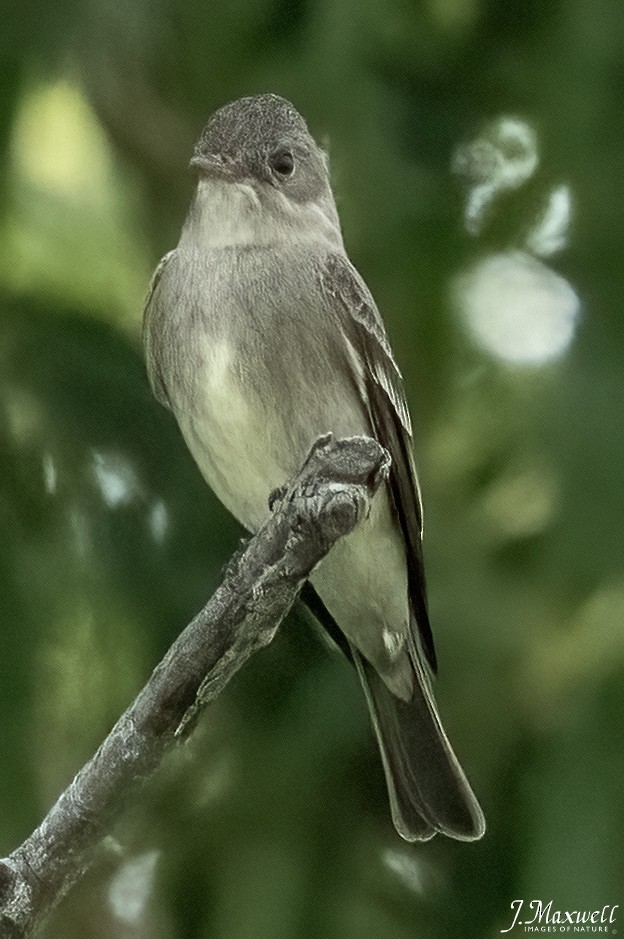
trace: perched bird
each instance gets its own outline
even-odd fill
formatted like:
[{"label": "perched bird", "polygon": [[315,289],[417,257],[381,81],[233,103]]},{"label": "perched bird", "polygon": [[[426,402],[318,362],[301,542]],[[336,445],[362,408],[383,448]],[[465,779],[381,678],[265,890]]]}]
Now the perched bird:
[{"label": "perched bird", "polygon": [[422,506],[411,450],[411,423],[400,374],[372,295],[346,255],[325,156],[292,103],[267,93],[234,101],[215,112],[198,140],[191,163],[199,182],[177,247],[163,258],[153,278],[144,316],[144,339],[150,382],[157,398],[173,411],[186,442],[205,479],[229,511],[252,533],[267,519],[269,494],[296,474],[314,441],[322,434],[373,436],[389,451],[392,461],[389,479],[374,498],[369,517],[348,536],[337,543],[311,576],[303,595],[316,615],[340,635],[362,681],[383,760],[394,824],[405,840],[425,840],[437,832],[462,840],[480,839],[485,829],[484,817],[441,725],[430,686],[436,660],[426,604],[422,552]]}]

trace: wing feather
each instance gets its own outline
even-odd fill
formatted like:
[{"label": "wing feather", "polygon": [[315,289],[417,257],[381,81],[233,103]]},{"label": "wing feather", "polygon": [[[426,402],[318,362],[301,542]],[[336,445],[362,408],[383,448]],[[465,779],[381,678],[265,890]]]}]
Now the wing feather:
[{"label": "wing feather", "polygon": [[405,541],[408,558],[410,601],[413,616],[416,626],[414,638],[426,661],[434,672],[438,669],[435,648],[428,613],[422,547],[423,522],[422,501],[412,451],[412,426],[400,371],[394,359],[381,318],[368,288],[345,256],[333,254],[327,258],[322,275],[322,283],[342,315],[344,329],[351,342],[359,352],[365,364],[364,396],[376,437],[391,455],[390,490]]},{"label": "wing feather", "polygon": [[148,374],[151,386],[156,399],[166,407],[170,407],[170,403],[152,335],[152,331],[155,327],[159,312],[158,307],[158,288],[168,265],[177,252],[171,250],[161,259],[153,274],[144,306],[143,323],[143,340],[145,351]]}]

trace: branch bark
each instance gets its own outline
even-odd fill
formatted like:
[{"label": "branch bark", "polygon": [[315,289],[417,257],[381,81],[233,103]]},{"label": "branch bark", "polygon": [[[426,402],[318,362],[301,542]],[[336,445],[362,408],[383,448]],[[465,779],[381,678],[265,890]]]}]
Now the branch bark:
[{"label": "branch bark", "polygon": [[336,440],[330,433],[316,441],[296,479],[273,497],[272,514],[267,523],[230,562],[220,587],[202,610],[178,637],[128,710],[120,718],[91,760],[84,766],[35,831],[9,857],[0,860],[0,938],[23,939],[34,934],[46,916],[91,865],[96,845],[106,835],[127,801],[173,746],[189,734],[203,710],[252,654],[269,644],[309,575],[338,539],[349,533],[368,512],[372,498],[389,471],[389,456],[377,442],[365,437]]}]

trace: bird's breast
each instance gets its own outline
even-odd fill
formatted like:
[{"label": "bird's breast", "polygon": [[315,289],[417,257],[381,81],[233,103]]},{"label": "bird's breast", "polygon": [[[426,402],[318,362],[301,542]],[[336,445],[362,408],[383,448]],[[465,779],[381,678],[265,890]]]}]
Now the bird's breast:
[{"label": "bird's breast", "polygon": [[370,432],[367,416],[353,377],[341,331],[324,305],[315,269],[306,251],[278,252],[266,249],[181,252],[178,271],[169,288],[167,308],[176,307],[176,316],[167,315],[167,338],[159,343],[170,402],[190,451],[217,496],[245,526],[255,531],[268,515],[269,492],[285,483],[298,470],[316,437],[329,431],[341,436]]},{"label": "bird's breast", "polygon": [[194,378],[189,399],[181,408],[174,407],[180,428],[190,450],[202,473],[221,501],[248,529],[256,530],[268,515],[268,494],[284,481],[284,472],[270,443],[277,430],[271,427],[271,419],[242,377],[240,352],[232,341],[223,338],[214,340],[207,336],[197,342],[205,347],[200,351],[203,365]]}]

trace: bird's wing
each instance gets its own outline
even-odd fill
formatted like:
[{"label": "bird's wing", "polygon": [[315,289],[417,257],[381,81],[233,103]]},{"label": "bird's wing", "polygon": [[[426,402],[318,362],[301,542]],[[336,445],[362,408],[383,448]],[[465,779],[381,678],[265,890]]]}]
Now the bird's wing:
[{"label": "bird's wing", "polygon": [[164,405],[170,407],[169,400],[158,360],[157,345],[154,340],[158,332],[157,320],[159,315],[158,302],[159,285],[167,268],[176,252],[172,249],[160,261],[153,274],[144,306],[142,335],[145,350],[148,375],[153,392],[158,401]]},{"label": "bird's wing", "polygon": [[394,359],[381,318],[371,294],[360,276],[344,255],[332,254],[327,257],[322,272],[322,284],[333,300],[332,307],[338,311],[344,331],[362,363],[361,390],[377,439],[389,451],[392,461],[389,483],[393,502],[402,530],[407,550],[410,602],[417,629],[416,641],[432,671],[436,672],[437,664],[433,637],[428,615],[422,549],[423,518],[421,497],[412,452],[412,427],[400,371]]}]

